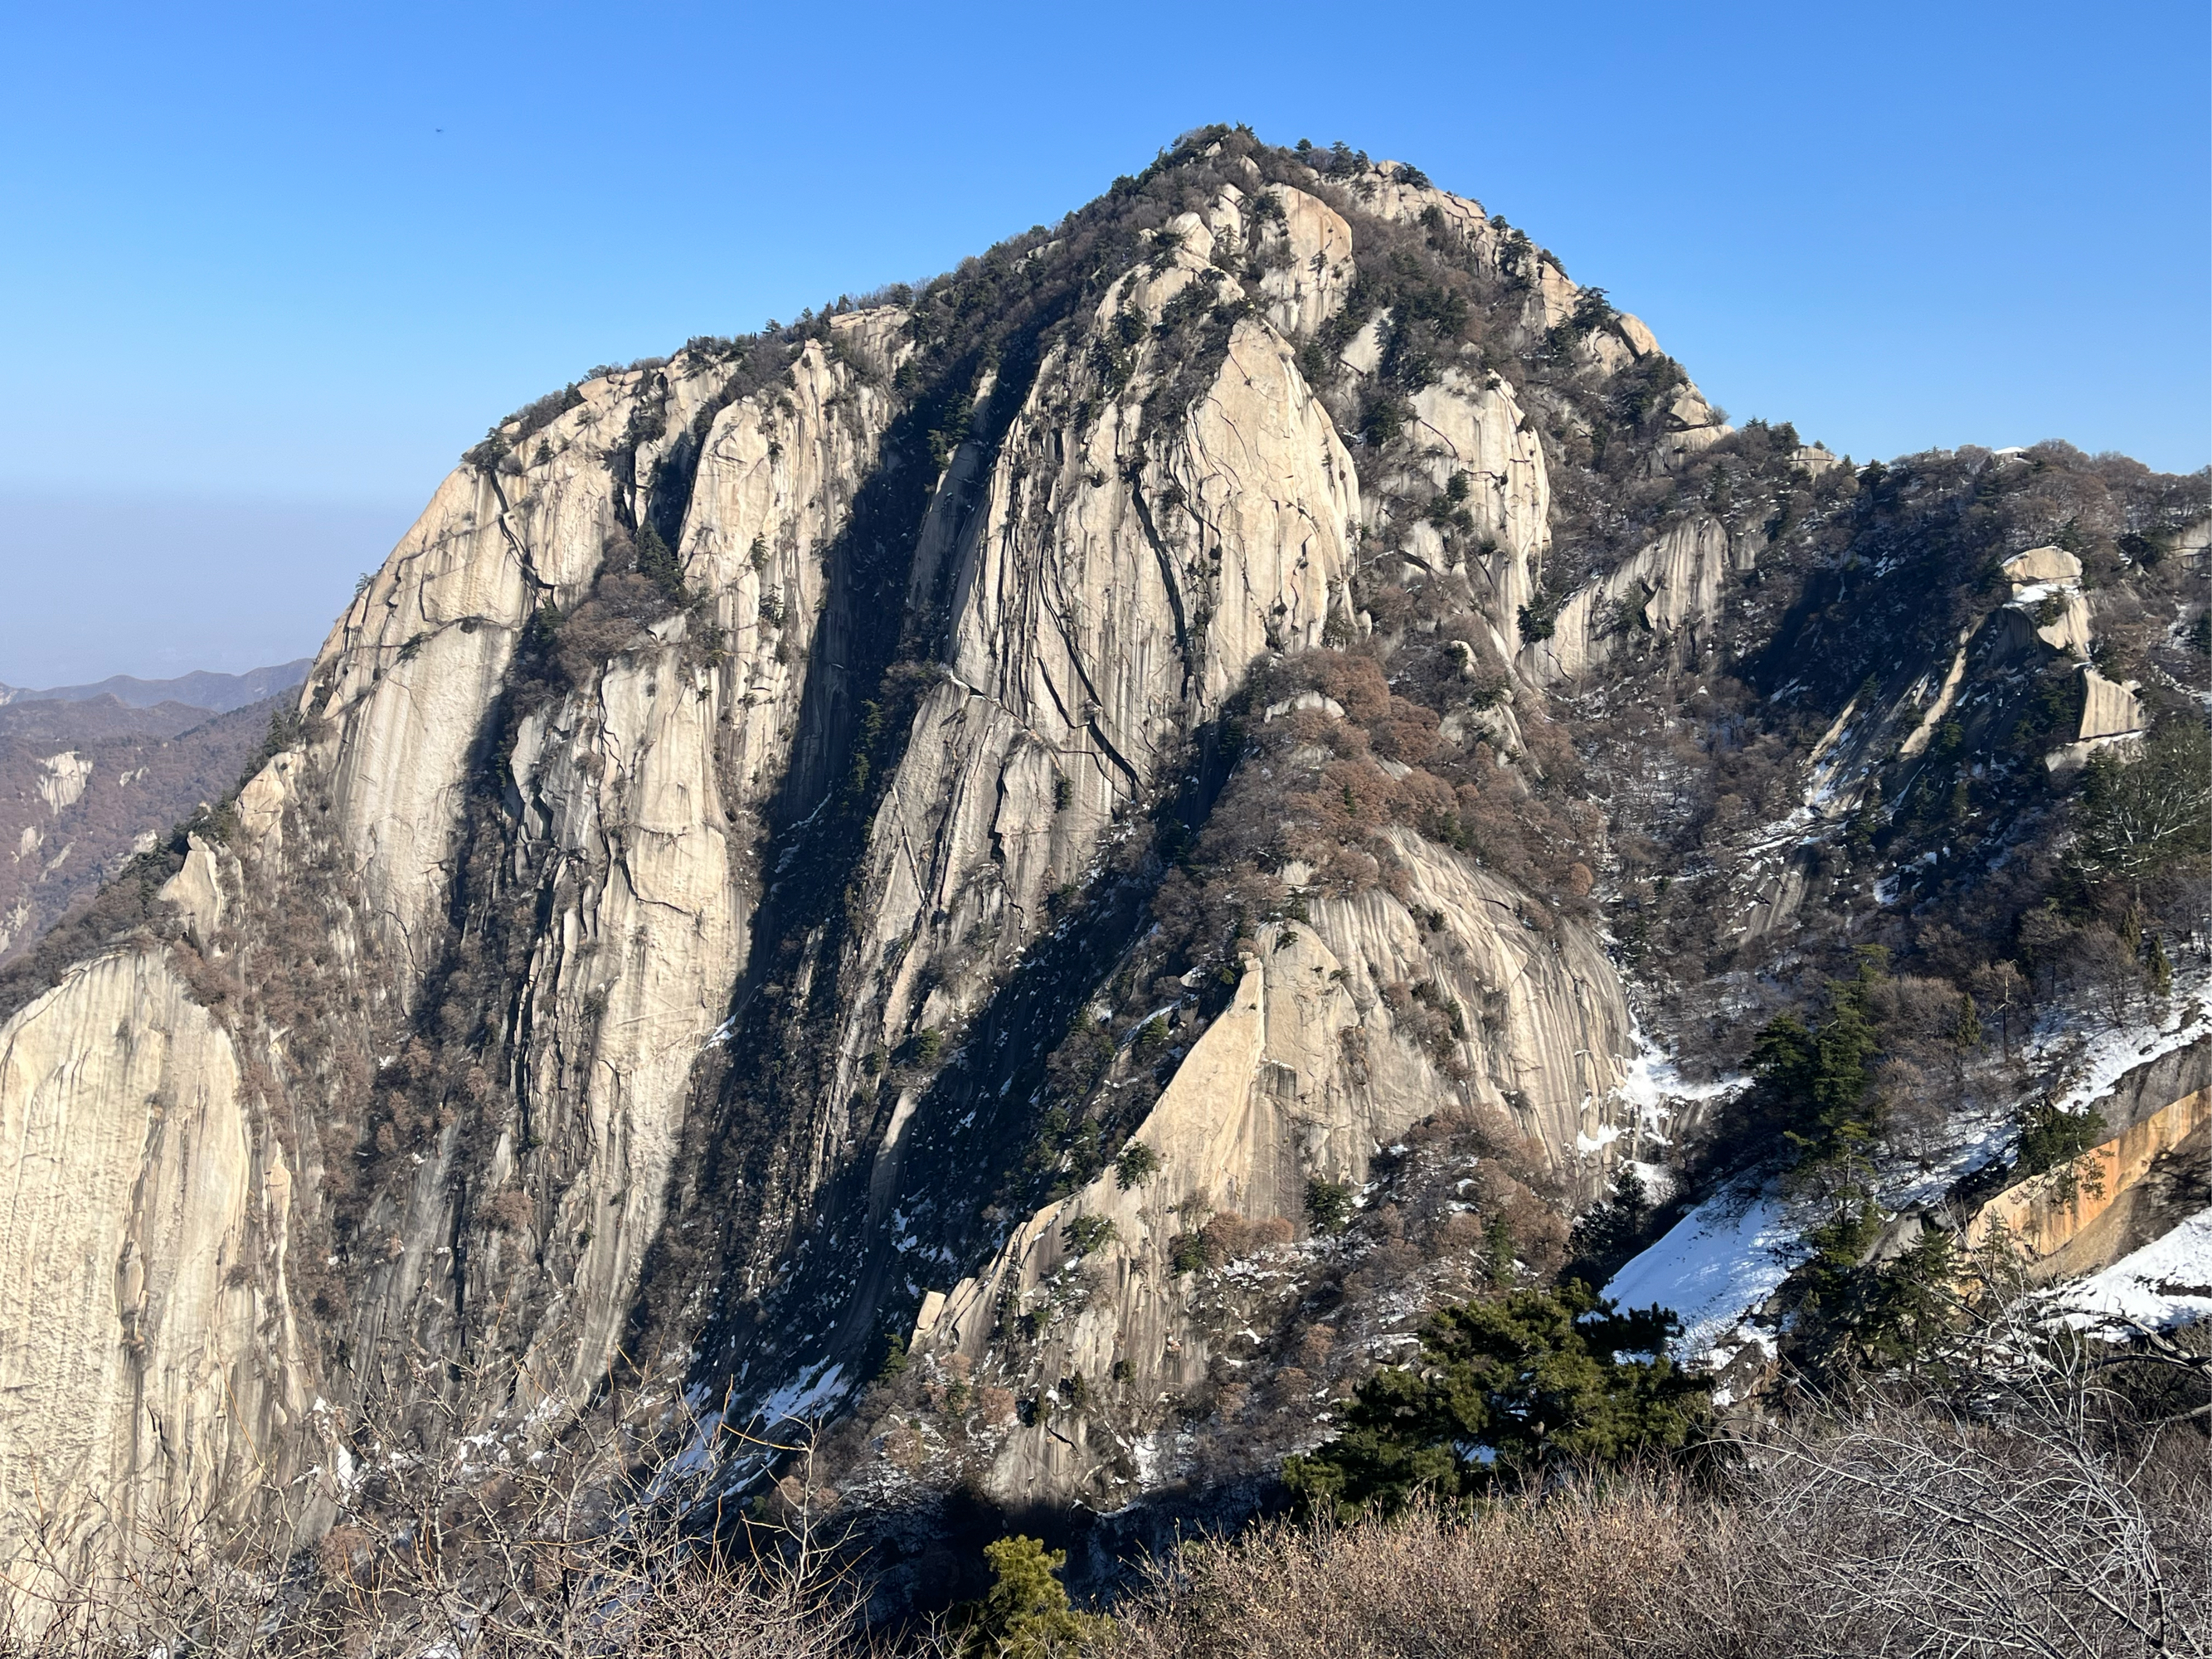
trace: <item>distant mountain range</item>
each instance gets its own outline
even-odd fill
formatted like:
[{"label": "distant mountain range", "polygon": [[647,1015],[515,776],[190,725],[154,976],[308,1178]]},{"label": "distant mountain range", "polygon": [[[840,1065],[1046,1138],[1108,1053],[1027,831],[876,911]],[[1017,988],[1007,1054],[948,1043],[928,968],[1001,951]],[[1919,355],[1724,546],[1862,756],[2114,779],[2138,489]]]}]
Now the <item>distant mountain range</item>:
[{"label": "distant mountain range", "polygon": [[[0,709],[0,965],[16,958],[133,855],[168,840],[176,823],[228,793],[265,738],[276,696],[219,712],[172,698],[144,707],[128,707],[110,691],[68,700],[55,693],[33,693]],[[208,684],[227,698],[241,682],[294,671],[264,668],[252,676],[198,674],[167,684]]]},{"label": "distant mountain range", "polygon": [[167,838],[175,824],[234,787],[240,771],[264,738],[270,709],[303,681],[312,658],[236,674],[198,672],[161,681],[118,675],[94,684],[35,690],[0,685],[0,965],[17,957],[131,857]]},{"label": "distant mountain range", "polygon": [[170,679],[145,680],[125,675],[113,676],[95,684],[34,690],[0,685],[0,705],[38,702],[76,702],[110,696],[128,708],[145,708],[172,702],[214,713],[225,713],[257,702],[302,684],[313,659],[305,658],[281,665],[257,668],[241,674],[197,672]]}]

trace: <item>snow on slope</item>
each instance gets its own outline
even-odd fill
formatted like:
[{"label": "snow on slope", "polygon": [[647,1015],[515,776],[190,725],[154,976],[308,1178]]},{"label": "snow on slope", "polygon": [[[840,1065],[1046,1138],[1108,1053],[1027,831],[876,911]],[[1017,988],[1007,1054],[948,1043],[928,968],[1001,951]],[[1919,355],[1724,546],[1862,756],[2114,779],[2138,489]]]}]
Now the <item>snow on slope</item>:
[{"label": "snow on slope", "polygon": [[[2089,1024],[2078,1012],[2046,1017],[2024,1046],[2021,1057],[2033,1066],[2060,1068],[2061,1084],[2054,1094],[2054,1103],[2067,1112],[2083,1112],[2110,1094],[2128,1072],[2212,1033],[2212,969],[2195,963],[2176,969],[2173,994],[2152,1021],[2117,1026]],[[1953,1121],[1953,1146],[1923,1166],[1903,1170],[1879,1183],[1878,1198],[1894,1212],[1931,1204],[1963,1176],[1995,1162],[2014,1160],[2019,1135],[2015,1101],[1999,1098],[1980,1102]]]},{"label": "snow on slope", "polygon": [[1768,1340],[1757,1333],[1741,1329],[1745,1315],[1767,1299],[1790,1272],[1789,1249],[1798,1237],[1780,1198],[1757,1188],[1725,1190],[1696,1206],[1663,1237],[1625,1265],[1602,1292],[1627,1309],[1656,1304],[1672,1309],[1682,1320],[1682,1334],[1673,1346],[1678,1358],[1721,1364],[1746,1341]]},{"label": "snow on slope", "polygon": [[2130,1323],[2160,1329],[2212,1316],[2212,1208],[2207,1208],[2105,1270],[2062,1286],[2049,1293],[2051,1309],[2077,1328],[2095,1330]]},{"label": "snow on slope", "polygon": [[[1623,1267],[1603,1291],[1624,1307],[1668,1306],[1680,1316],[1684,1332],[1674,1346],[1677,1359],[1721,1367],[1747,1341],[1770,1342],[1771,1337],[1742,1323],[1787,1277],[1798,1237],[1784,1201],[1771,1189],[1737,1186],[1698,1205],[1664,1237]],[[2148,1324],[2172,1324],[2212,1315],[2212,1212],[2206,1212],[2108,1270],[2064,1288],[2063,1307],[2080,1323],[2126,1317]],[[2064,1059],[2067,1082],[2057,1097],[2067,1109],[2081,1111],[2110,1093],[2127,1071],[2212,1031],[2212,975],[2200,963],[2177,974],[2176,994],[2154,1024],[2108,1029],[2081,1037],[2077,1022],[2051,1020],[2027,1045],[2032,1059]],[[2014,1102],[1991,1102],[1957,1121],[1955,1143],[1946,1155],[1881,1183],[1880,1198],[1893,1212],[1930,1203],[1966,1172],[2011,1155],[2018,1133]],[[1626,1092],[1655,1123],[1664,1121],[1663,1097],[1679,1092],[1656,1049],[1645,1044]],[[1713,1091],[1742,1085],[1734,1078]]]},{"label": "snow on slope", "polygon": [[[2175,971],[2172,995],[2154,1026],[2134,1025],[2108,1028],[2088,1037],[2073,1060],[2071,1085],[2056,1103],[2065,1110],[2080,1112],[2112,1091],[2122,1076],[2138,1065],[2190,1043],[2212,1030],[2212,970],[2200,964],[2185,964]],[[2039,1030],[2032,1052],[2038,1057],[2062,1052],[2072,1033],[2072,1023],[2052,1020]]]}]

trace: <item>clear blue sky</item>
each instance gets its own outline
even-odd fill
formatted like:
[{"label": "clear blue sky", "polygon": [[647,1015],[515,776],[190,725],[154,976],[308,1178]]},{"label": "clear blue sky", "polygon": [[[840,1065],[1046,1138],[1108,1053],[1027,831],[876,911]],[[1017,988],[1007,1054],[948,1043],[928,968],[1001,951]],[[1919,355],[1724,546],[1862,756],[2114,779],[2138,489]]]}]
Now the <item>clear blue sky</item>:
[{"label": "clear blue sky", "polygon": [[1188,127],[1216,118],[1407,160],[1512,220],[1633,311],[1732,415],[1776,417],[1861,458],[1968,441],[2000,445],[2057,436],[2185,471],[2209,459],[2208,9],[2177,4],[1573,5],[756,6],[504,4],[34,6],[9,1],[0,34],[0,680],[21,684],[246,665],[305,653],[455,458],[498,415],[587,369],[935,270],[1087,199]]}]

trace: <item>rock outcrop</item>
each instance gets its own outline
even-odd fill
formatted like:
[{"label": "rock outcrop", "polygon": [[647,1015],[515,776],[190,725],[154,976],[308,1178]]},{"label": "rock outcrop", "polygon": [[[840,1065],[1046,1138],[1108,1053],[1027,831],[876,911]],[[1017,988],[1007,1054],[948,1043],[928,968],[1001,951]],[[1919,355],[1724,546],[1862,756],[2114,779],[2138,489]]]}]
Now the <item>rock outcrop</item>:
[{"label": "rock outcrop", "polygon": [[1724,527],[1710,517],[1698,514],[1676,524],[1597,581],[1579,589],[1559,607],[1549,636],[1522,647],[1522,672],[1539,685],[1578,679],[1603,665],[1626,641],[1648,634],[1680,650],[1691,664],[1712,649],[1711,627],[1719,618],[1722,581],[1738,564]]},{"label": "rock outcrop", "polygon": [[[927,1299],[910,1344],[916,1358],[964,1363],[982,1376],[1012,1320],[1034,1309],[1040,1334],[1017,1379],[1115,1376],[1130,1399],[1163,1402],[1136,1425],[1147,1432],[1171,1420],[1172,1403],[1204,1384],[1219,1356],[1178,1279],[1175,1245],[1208,1214],[1229,1214],[1304,1235],[1310,1182],[1361,1186],[1374,1152],[1448,1105],[1493,1107],[1508,1115],[1564,1167],[1603,1136],[1628,1049],[1627,1012],[1614,972],[1594,938],[1571,931],[1554,945],[1517,920],[1521,895],[1410,836],[1396,839],[1413,877],[1404,900],[1381,890],[1315,907],[1310,926],[1273,926],[1256,935],[1231,1004],[1200,1035],[1130,1142],[1154,1153],[1158,1172],[1132,1183],[1110,1170],[1022,1224],[983,1272]],[[1088,1488],[1116,1456],[1114,1441],[1039,1420],[1000,1446],[992,1484],[1012,1499]],[[1402,1030],[1390,999],[1410,983],[1429,988],[1429,1006],[1448,1006],[1456,1035],[1441,1044]],[[1071,1302],[1062,1280],[1079,1267],[1084,1292]]]},{"label": "rock outcrop", "polygon": [[[1273,212],[1259,219],[1258,252],[1268,264],[1260,288],[1267,301],[1267,319],[1285,339],[1302,340],[1311,337],[1338,309],[1355,276],[1351,228],[1334,209],[1308,192],[1279,185],[1268,187],[1265,193]],[[1215,223],[1227,222],[1227,212],[1217,208]],[[1202,258],[1211,258],[1213,249],[1210,240]],[[1242,216],[1233,222],[1242,229]]]},{"label": "rock outcrop", "polygon": [[17,1551],[36,1529],[38,1548],[15,1577],[18,1584],[106,1560],[140,1523],[229,1509],[264,1483],[296,1472],[313,1439],[312,1347],[295,1328],[288,1260],[295,1167],[280,1135],[246,1100],[240,1054],[159,947],[128,950],[85,963],[0,1031],[0,1156],[8,1171],[8,1202],[0,1211],[0,1498]]},{"label": "rock outcrop", "polygon": [[[338,879],[349,901],[325,920],[343,996],[396,1042],[453,1017],[452,919],[489,767],[511,813],[496,902],[522,908],[501,1077],[473,1070],[474,1137],[452,1124],[414,1151],[369,1143],[363,1155],[414,1166],[362,1212],[337,1214],[313,1153],[301,1195],[235,1083],[246,1069],[319,1139],[374,1133],[327,1104],[334,1078],[297,1075],[285,1048],[235,1003],[203,1012],[152,953],[100,958],[9,1022],[2,1110],[33,1112],[59,1088],[102,1181],[167,1209],[84,1208],[82,1254],[108,1263],[54,1344],[93,1371],[70,1383],[74,1413],[93,1425],[121,1422],[130,1455],[42,1447],[33,1424],[63,1397],[27,1372],[20,1444],[52,1501],[128,1514],[246,1492],[255,1451],[297,1441],[301,1394],[357,1401],[371,1369],[332,1374],[332,1353],[415,1352],[458,1341],[471,1291],[513,1304],[506,1329],[477,1334],[514,1355],[514,1372],[477,1400],[519,1408],[604,1372],[656,1228],[692,1063],[724,1016],[758,883],[736,842],[743,811],[761,811],[788,771],[800,684],[823,611],[827,549],[881,439],[890,398],[814,341],[763,398],[723,398],[731,370],[711,362],[598,378],[527,441],[535,456],[456,471],[331,635],[302,694],[307,741],[273,759],[239,797],[231,848],[198,837],[164,890],[195,962],[270,944],[276,924],[253,895]],[[695,445],[696,482],[681,557],[712,605],[646,621],[618,613],[598,586],[611,539],[626,538],[675,444]],[[319,1318],[321,1343],[243,1340],[295,1313],[266,1239],[282,1239],[295,1203],[349,1240],[332,1264],[357,1278]],[[511,681],[534,618],[566,615],[603,642],[583,684],[522,710]],[[468,1266],[452,1243],[483,1222],[484,1189],[531,1193],[543,1219],[505,1209]],[[529,1297],[512,1296],[517,1231],[562,1241]],[[838,319],[848,358],[890,349],[896,313]],[[122,1032],[127,1078],[73,1061],[94,1030]],[[0,1257],[14,1294],[45,1297],[27,1234]],[[121,1311],[106,1281],[151,1249],[160,1268]],[[155,1400],[137,1375],[151,1364],[188,1376]],[[169,1243],[196,1232],[216,1242],[179,1263]],[[643,409],[674,435],[636,443]],[[303,1009],[310,1024],[344,1023],[351,1008]],[[287,1401],[293,1418],[271,1421],[262,1398]],[[184,1118],[159,1105],[167,1090],[191,1105]],[[179,1184],[171,1165],[189,1153],[195,1179]],[[252,1212],[256,1250],[235,1237]],[[146,1114],[174,1125],[149,1139]]]},{"label": "rock outcrop", "polygon": [[[1626,1094],[1637,1043],[1605,903],[1657,869],[1655,838],[1613,848],[1586,742],[1553,712],[1601,679],[1722,670],[1790,514],[1731,507],[1721,464],[1842,510],[1854,482],[1790,434],[1731,434],[1649,333],[1505,224],[1395,164],[1269,150],[1223,129],[1088,207],[924,287],[589,377],[502,422],[471,452],[337,624],[252,779],[153,852],[43,982],[0,980],[0,1152],[18,1197],[1,1216],[0,1556],[23,1562],[44,1525],[88,1560],[118,1560],[145,1517],[325,1495],[338,1468],[456,1431],[504,1455],[547,1450],[588,1405],[653,1441],[677,1392],[741,1421],[850,1408],[896,1335],[949,1379],[961,1364],[1036,1402],[1062,1377],[1114,1371],[1154,1431],[1231,1358],[1175,1260],[1200,1208],[1307,1250],[1314,1192],[1361,1194],[1401,1141],[1443,1120],[1498,1125],[1554,1256],[1650,1103]],[[2015,655],[2087,650],[2079,562],[2045,548],[2014,560],[2001,614],[1886,672],[1807,690],[1846,650],[1803,653],[1811,775],[1772,847],[1812,846],[1864,811],[1888,761],[1949,764],[1952,724],[1988,723]],[[1022,1504],[1142,1492],[1158,1474],[1073,1407],[1000,1426],[990,1489]],[[2090,670],[2080,743],[2118,740],[2142,721],[2140,688]],[[763,1466],[707,1435],[682,1472],[731,1493]],[[1818,852],[1780,851],[1768,932],[1809,902]],[[51,799],[100,781],[55,750]],[[1669,752],[1743,741],[1741,711]],[[1488,1249],[1498,1284],[1517,1272],[1510,1230]]]},{"label": "rock outcrop", "polygon": [[2212,1042],[2201,1037],[2130,1069],[2094,1104],[2109,1137],[2086,1150],[2074,1164],[2023,1178],[1976,1207],[1961,1234],[1969,1245],[1981,1245],[2000,1232],[2020,1251],[2027,1274],[2039,1283],[2097,1272],[2150,1241],[2185,1217],[2189,1205],[2184,1199],[2179,1213],[2163,1186],[2189,1190],[2212,1147]]}]

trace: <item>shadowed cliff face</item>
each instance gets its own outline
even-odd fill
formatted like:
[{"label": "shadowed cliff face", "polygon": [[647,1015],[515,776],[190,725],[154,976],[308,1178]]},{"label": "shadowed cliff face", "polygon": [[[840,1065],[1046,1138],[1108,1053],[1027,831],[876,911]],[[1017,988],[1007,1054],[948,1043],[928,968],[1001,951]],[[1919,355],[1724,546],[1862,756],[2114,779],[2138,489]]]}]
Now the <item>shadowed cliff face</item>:
[{"label": "shadowed cliff face", "polygon": [[[592,378],[521,412],[472,451],[335,627],[266,767],[112,902],[112,937],[13,1007],[0,1036],[0,1161],[25,1171],[0,1238],[5,1533],[43,1504],[70,1550],[112,1554],[137,1515],[308,1491],[443,1424],[541,1442],[595,1402],[621,1412],[679,1386],[729,1424],[847,1410],[896,1336],[962,1384],[1031,1400],[1066,1376],[1114,1376],[1119,1407],[993,1419],[987,1483],[1005,1501],[1124,1498],[1157,1481],[1179,1403],[1218,1383],[1231,1334],[1195,1303],[1187,1257],[1210,1221],[1295,1245],[1418,1125],[1480,1124],[1491,1159],[1554,1213],[1520,1224],[1533,1262],[1649,1125],[1624,1096],[1633,1022],[1591,895],[1611,852],[1601,755],[1554,710],[1603,678],[1671,684],[1747,651],[1806,605],[1730,629],[1731,592],[1789,526],[1749,532],[1724,495],[1680,498],[1674,479],[1740,443],[1645,331],[1500,222],[1395,165],[1316,170],[1233,135],[1181,150],[1099,202],[914,293]],[[757,1469],[709,1431],[686,1467],[739,1482]],[[1835,459],[1803,450],[1768,471],[1810,491]]]}]

